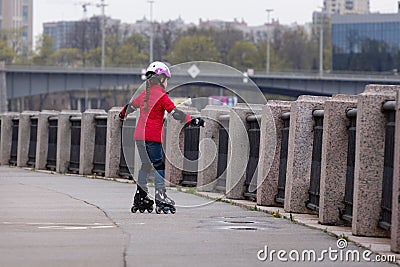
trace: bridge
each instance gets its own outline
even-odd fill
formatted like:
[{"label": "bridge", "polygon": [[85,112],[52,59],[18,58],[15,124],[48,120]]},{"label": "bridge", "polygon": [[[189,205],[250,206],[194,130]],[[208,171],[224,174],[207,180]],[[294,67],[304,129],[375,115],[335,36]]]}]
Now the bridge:
[{"label": "bridge", "polygon": [[[200,83],[244,90],[252,87],[252,80],[263,92],[291,96],[297,96],[302,94],[317,95],[350,94],[357,94],[362,92],[367,84],[387,84],[400,85],[400,76],[395,75],[335,74],[325,73],[321,76],[317,73],[271,72],[270,74],[256,73],[250,76],[233,74],[229,72],[224,73],[199,70],[197,75],[189,74],[188,70],[178,69],[169,83],[171,87],[191,83]],[[7,65],[4,69],[6,84],[7,100],[48,93],[78,90],[86,88],[100,88],[131,85],[140,85],[143,81],[143,70],[139,68],[82,68],[26,66]]]}]

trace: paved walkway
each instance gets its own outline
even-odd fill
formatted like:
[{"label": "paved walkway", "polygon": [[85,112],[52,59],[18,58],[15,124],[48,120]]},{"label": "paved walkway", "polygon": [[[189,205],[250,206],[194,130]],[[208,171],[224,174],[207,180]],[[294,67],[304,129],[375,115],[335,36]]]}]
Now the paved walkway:
[{"label": "paved walkway", "polygon": [[[135,185],[103,180],[26,170],[18,168],[0,167],[0,266],[131,266],[287,266],[291,264],[298,266],[392,266],[386,263],[367,262],[361,258],[364,252],[373,261],[377,255],[369,253],[352,243],[342,250],[337,248],[337,239],[323,232],[263,213],[254,211],[222,202],[211,202],[204,198],[174,190],[169,190],[169,195],[179,204],[176,214],[161,215],[144,213],[131,214],[129,210]],[[355,261],[345,262],[346,254],[360,254],[360,262]],[[301,260],[302,256],[314,258],[311,250],[315,250],[317,262]],[[279,261],[277,253],[272,251],[286,250],[279,255],[290,262]],[[301,261],[293,262],[298,256]],[[264,262],[258,259],[267,258]]]}]

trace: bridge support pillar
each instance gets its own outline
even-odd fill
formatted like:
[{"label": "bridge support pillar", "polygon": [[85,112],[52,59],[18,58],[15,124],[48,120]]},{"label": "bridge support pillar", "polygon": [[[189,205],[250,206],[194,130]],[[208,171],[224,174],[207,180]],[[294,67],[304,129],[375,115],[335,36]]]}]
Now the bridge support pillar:
[{"label": "bridge support pillar", "polygon": [[17,166],[20,167],[26,167],[29,157],[28,157],[30,141],[31,129],[31,117],[39,114],[39,112],[25,111],[20,114],[19,119],[19,127],[18,136],[18,140],[17,161]]},{"label": "bridge support pillar", "polygon": [[288,101],[280,101],[270,100],[262,110],[262,119],[260,129],[260,155],[258,173],[257,205],[272,206],[276,205],[275,198],[278,192],[278,182],[281,146],[282,140],[282,132],[283,124],[281,118],[282,114],[290,111],[290,106],[292,102]]},{"label": "bridge support pillar", "polygon": [[357,96],[336,95],[331,99],[326,101],[324,107],[324,118],[321,165],[320,191],[319,212],[319,222],[323,224],[334,224],[332,225],[342,224],[343,222],[340,218],[340,211],[344,210],[344,201],[345,192],[347,167],[348,143],[348,130],[349,120],[346,115],[347,110],[357,107]]},{"label": "bridge support pillar", "polygon": [[249,160],[250,144],[247,131],[248,127],[246,118],[251,115],[261,115],[263,105],[257,105],[239,104],[230,110],[229,135],[230,139],[228,149],[228,160],[226,184],[226,192],[227,198],[234,199],[242,199],[244,198],[246,175],[246,170]]},{"label": "bridge support pillar", "polygon": [[325,101],[329,99],[328,97],[304,96],[300,96],[297,101],[293,102],[291,106],[290,124],[288,149],[287,170],[287,174],[285,190],[285,197],[284,208],[287,212],[302,213],[310,213],[311,211],[307,209],[305,204],[309,197],[310,180],[313,144],[313,128],[314,124],[313,115],[313,111],[317,109],[323,109]]},{"label": "bridge support pillar", "polygon": [[0,116],[1,121],[0,144],[0,165],[8,165],[9,163],[11,153],[12,135],[12,130],[13,124],[12,120],[19,115],[19,113],[13,112],[5,112],[7,113],[2,113]]},{"label": "bridge support pillar", "polygon": [[[106,147],[105,176],[110,178],[119,176],[119,170],[121,154],[121,147],[122,143],[121,136],[121,122],[118,117],[119,112],[121,111],[122,107],[114,107],[108,111],[107,124],[107,138]],[[130,137],[133,138],[133,136]]]},{"label": "bridge support pillar", "polygon": [[79,174],[83,175],[87,175],[92,173],[93,165],[93,160],[95,144],[95,140],[94,136],[96,131],[96,126],[95,117],[98,115],[106,115],[106,112],[104,110],[96,109],[89,109],[82,113],[81,130],[81,136],[80,157]]},{"label": "bridge support pillar", "polygon": [[218,176],[217,172],[218,164],[219,133],[221,126],[219,119],[220,116],[229,114],[229,107],[225,106],[212,106],[210,105],[201,111],[201,116],[205,121],[207,127],[200,128],[199,161],[198,166],[199,172],[198,170],[197,190],[205,192],[209,192],[214,191],[217,182]]},{"label": "bridge support pillar", "polygon": [[57,150],[56,171],[60,173],[64,173],[68,172],[68,165],[70,160],[71,140],[71,125],[70,118],[73,116],[79,116],[81,112],[72,110],[63,110],[59,115],[58,121],[57,144]]}]

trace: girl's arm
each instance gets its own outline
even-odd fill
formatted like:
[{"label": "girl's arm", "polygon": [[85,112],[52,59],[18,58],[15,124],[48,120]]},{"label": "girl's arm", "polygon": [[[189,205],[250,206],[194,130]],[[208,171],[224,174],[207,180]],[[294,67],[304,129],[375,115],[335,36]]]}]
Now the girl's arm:
[{"label": "girl's arm", "polygon": [[122,120],[124,120],[127,115],[135,111],[136,109],[136,107],[131,103],[129,103],[124,106],[119,114],[119,118]]},{"label": "girl's arm", "polygon": [[172,115],[175,120],[179,120],[180,122],[190,124],[196,126],[200,126],[204,127],[205,123],[203,119],[199,118],[193,118],[188,114],[177,108],[167,95],[165,95],[163,101],[163,106],[166,111]]},{"label": "girl's arm", "polygon": [[119,118],[122,120],[124,120],[127,115],[135,111],[139,106],[139,99],[140,95],[134,99],[129,103],[124,106],[119,114]]}]

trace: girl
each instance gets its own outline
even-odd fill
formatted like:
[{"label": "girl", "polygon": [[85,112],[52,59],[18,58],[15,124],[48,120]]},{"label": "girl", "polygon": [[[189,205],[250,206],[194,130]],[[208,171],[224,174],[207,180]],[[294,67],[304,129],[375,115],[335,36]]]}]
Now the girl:
[{"label": "girl", "polygon": [[148,212],[152,212],[154,202],[148,196],[147,178],[153,166],[155,170],[155,189],[156,211],[158,213],[171,211],[171,213],[175,213],[175,202],[166,195],[166,190],[164,178],[165,171],[165,167],[162,155],[162,140],[163,120],[165,111],[172,114],[173,118],[184,123],[189,123],[196,126],[204,126],[204,120],[198,118],[192,119],[191,116],[176,108],[174,104],[169,98],[166,92],[167,82],[171,77],[170,70],[164,63],[156,61],[150,64],[146,71],[146,89],[122,109],[119,115],[120,120],[124,120],[127,115],[139,108],[140,114],[134,135],[134,139],[137,147],[142,164],[138,174],[137,188],[132,209],[132,212],[148,210]]}]

